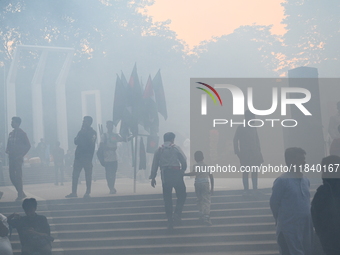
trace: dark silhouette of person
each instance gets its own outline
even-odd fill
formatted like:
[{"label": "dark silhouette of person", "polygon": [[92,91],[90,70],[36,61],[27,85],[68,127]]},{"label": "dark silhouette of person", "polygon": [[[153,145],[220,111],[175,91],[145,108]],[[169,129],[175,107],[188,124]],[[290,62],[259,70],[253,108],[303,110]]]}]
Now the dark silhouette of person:
[{"label": "dark silhouette of person", "polygon": [[[163,197],[165,205],[165,210],[168,221],[168,229],[172,230],[174,224],[179,225],[181,224],[181,216],[183,208],[186,198],[186,187],[183,178],[184,173],[187,167],[186,157],[180,147],[174,144],[175,134],[170,132],[164,134],[163,138],[165,143],[157,149],[154,155],[153,160],[150,177],[151,181],[151,186],[155,188],[156,180],[155,180],[157,173],[159,167],[161,171],[162,186],[163,188]],[[172,192],[173,188],[175,189],[177,198],[176,208],[173,215]]]},{"label": "dark silhouette of person", "polygon": [[8,155],[9,161],[9,172],[11,181],[18,193],[17,201],[19,201],[26,197],[26,196],[23,190],[22,168],[24,157],[28,152],[31,146],[28,138],[26,134],[20,127],[21,121],[21,117],[12,117],[11,127],[13,127],[13,131],[9,135],[6,151]]},{"label": "dark silhouette of person", "polygon": [[76,147],[74,163],[73,167],[72,182],[72,193],[71,193],[65,197],[68,198],[77,197],[77,188],[79,176],[83,167],[85,172],[86,186],[86,192],[83,198],[89,198],[91,193],[92,171],[93,166],[92,161],[95,149],[95,145],[97,137],[96,131],[91,127],[93,120],[91,116],[86,116],[83,118],[83,122],[81,130],[80,130],[74,140]]},{"label": "dark silhouette of person", "polygon": [[[54,162],[55,172],[55,185],[58,185],[60,181],[60,185],[65,185],[63,184],[64,180],[64,170],[65,166],[64,161],[64,148],[63,150],[60,146],[60,142],[59,141],[57,141],[55,147],[52,148],[52,154]],[[60,174],[60,180],[59,177],[59,172]]]},{"label": "dark silhouette of person", "polygon": [[304,167],[306,163],[305,160],[305,150],[294,147],[285,149],[285,158],[286,164],[290,171],[283,174],[275,180],[272,189],[272,194],[270,200],[270,205],[276,224],[276,235],[281,255],[293,255],[297,254],[306,255],[310,255],[312,251],[313,233],[313,227],[310,209],[310,190],[309,192],[310,183],[308,179],[303,176],[303,171],[300,171],[300,167]]},{"label": "dark silhouette of person", "polygon": [[36,214],[37,207],[37,203],[36,199],[32,198],[27,198],[22,202],[22,207],[25,212],[26,216],[21,216],[15,213],[11,214],[8,218],[8,224],[13,227],[17,229],[19,236],[21,245],[22,255],[30,255],[35,254],[44,255],[48,255],[52,254],[52,247],[51,243],[53,242],[54,238],[50,234],[50,226],[45,216]]},{"label": "dark silhouette of person", "polygon": [[114,126],[113,121],[107,121],[106,124],[107,129],[107,133],[104,133],[101,137],[101,142],[99,146],[103,148],[104,156],[104,165],[105,167],[107,184],[110,190],[110,194],[116,194],[115,184],[116,178],[116,173],[118,168],[117,153],[116,154],[117,147],[117,143],[120,142],[127,141],[118,134],[113,132],[113,128]]},{"label": "dark silhouette of person", "polygon": [[338,131],[338,127],[340,124],[340,101],[338,102],[337,103],[337,113],[335,115],[331,116],[329,122],[328,131],[332,141],[335,139],[340,138],[340,133]]},{"label": "dark silhouette of person", "polygon": [[340,254],[340,182],[340,170],[339,172],[340,156],[332,155],[322,159],[321,165],[322,167],[322,177],[323,183],[317,190],[312,201],[311,208],[311,213],[315,230],[320,240],[321,245],[326,255],[336,255]]},{"label": "dark silhouette of person", "polygon": [[[234,152],[238,157],[240,161],[240,166],[259,166],[263,163],[263,159],[258,135],[256,127],[250,127],[247,122],[255,118],[254,114],[247,109],[245,112],[245,126],[241,125],[238,126],[233,140],[234,148]],[[244,189],[247,193],[249,190],[249,179],[248,181],[249,172],[243,172],[242,177]],[[258,186],[258,172],[252,172],[251,175],[253,189],[256,190]]]},{"label": "dark silhouette of person", "polygon": [[0,185],[2,182],[3,184],[5,180],[4,178],[3,171],[3,167],[5,163],[5,150],[4,145],[1,141],[0,143]]},{"label": "dark silhouette of person", "polygon": [[[330,155],[336,155],[340,157],[340,138],[335,138],[332,142],[330,146]],[[340,135],[340,124],[338,127],[338,132]]]},{"label": "dark silhouette of person", "polygon": [[48,165],[47,162],[46,156],[47,146],[44,139],[42,138],[41,138],[39,143],[38,144],[36,149],[41,162],[42,167],[43,166],[47,166]]}]

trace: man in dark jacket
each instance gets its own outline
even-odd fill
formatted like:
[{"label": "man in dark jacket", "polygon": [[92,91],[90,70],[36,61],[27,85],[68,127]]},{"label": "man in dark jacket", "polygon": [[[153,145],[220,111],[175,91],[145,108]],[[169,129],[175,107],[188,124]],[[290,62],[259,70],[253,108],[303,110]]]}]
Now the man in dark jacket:
[{"label": "man in dark jacket", "polygon": [[340,255],[340,168],[340,157],[333,155],[323,158],[321,165],[322,167],[322,176],[323,184],[318,189],[312,201],[311,211],[314,227],[326,255]]},{"label": "man in dark jacket", "polygon": [[86,192],[83,198],[89,198],[91,193],[92,171],[93,166],[92,161],[95,149],[95,145],[97,137],[96,131],[91,127],[93,120],[91,116],[85,116],[83,120],[83,124],[81,129],[78,133],[74,140],[74,142],[77,147],[75,153],[75,158],[73,167],[72,184],[72,193],[71,193],[65,197],[68,198],[77,197],[77,186],[80,173],[84,167],[86,182]]},{"label": "man in dark jacket", "polygon": [[[186,157],[180,147],[174,144],[175,134],[171,132],[167,132],[169,133],[164,134],[164,144],[155,152],[153,160],[150,178],[152,187],[155,187],[156,183],[156,177],[158,168],[162,169],[161,170],[161,174],[163,191],[163,195],[165,206],[165,210],[168,221],[168,228],[169,230],[173,229],[173,224],[181,224],[181,217],[182,211],[186,198],[186,187],[183,178],[184,173],[187,167]],[[173,216],[172,193],[173,188],[176,190],[177,202],[174,214]]]},{"label": "man in dark jacket", "polygon": [[29,150],[31,146],[27,136],[25,132],[20,128],[21,121],[21,117],[12,117],[11,127],[13,127],[13,131],[9,135],[6,151],[8,155],[9,159],[9,172],[11,181],[18,193],[17,201],[21,200],[26,197],[26,196],[23,190],[22,171],[23,160],[25,156]]},{"label": "man in dark jacket", "polygon": [[51,244],[54,238],[50,236],[50,226],[45,216],[36,214],[37,205],[37,201],[33,198],[23,200],[22,207],[24,209],[26,216],[21,216],[15,213],[14,213],[8,217],[8,224],[14,228],[16,228],[18,232],[20,240],[22,252],[22,255],[38,254],[45,255],[50,255],[52,248]]}]

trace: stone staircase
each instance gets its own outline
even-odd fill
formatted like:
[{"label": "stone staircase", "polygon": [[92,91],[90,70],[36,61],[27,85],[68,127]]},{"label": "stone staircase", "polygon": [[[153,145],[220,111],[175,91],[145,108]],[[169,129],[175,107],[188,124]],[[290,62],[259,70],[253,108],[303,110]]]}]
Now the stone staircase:
[{"label": "stone staircase", "polygon": [[[188,193],[188,195],[183,214],[183,226],[175,228],[173,232],[167,232],[163,202],[161,194],[143,195],[115,196],[96,198],[85,200],[81,198],[45,201],[38,201],[38,213],[47,216],[51,227],[52,235],[55,239],[53,246],[53,254],[77,255],[144,254],[199,254],[256,255],[278,255],[278,249],[275,239],[275,230],[274,221],[269,208],[269,201],[270,189],[265,189],[258,194],[247,197],[242,196],[242,191],[217,191],[212,198],[211,215],[213,226],[207,227],[199,225],[197,221],[198,216],[196,204],[196,198],[194,193]],[[0,212],[6,215],[16,212],[22,212],[21,203],[17,202],[0,202]],[[14,229],[11,240],[15,254],[20,254],[20,243],[16,232]]]}]

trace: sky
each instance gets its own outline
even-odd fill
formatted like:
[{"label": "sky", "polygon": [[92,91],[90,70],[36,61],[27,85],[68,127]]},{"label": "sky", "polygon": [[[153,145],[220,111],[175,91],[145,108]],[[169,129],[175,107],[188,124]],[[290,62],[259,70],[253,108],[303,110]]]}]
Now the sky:
[{"label": "sky", "polygon": [[163,21],[171,19],[170,29],[176,32],[178,39],[185,41],[191,48],[197,45],[202,41],[211,39],[216,36],[218,37],[223,35],[232,33],[237,28],[243,25],[250,25],[254,24],[261,25],[273,25],[272,29],[272,33],[281,35],[285,33],[284,25],[280,23],[284,17],[284,9],[280,4],[283,0],[208,0],[155,0],[155,3],[146,10],[148,15],[152,16],[155,22]]}]

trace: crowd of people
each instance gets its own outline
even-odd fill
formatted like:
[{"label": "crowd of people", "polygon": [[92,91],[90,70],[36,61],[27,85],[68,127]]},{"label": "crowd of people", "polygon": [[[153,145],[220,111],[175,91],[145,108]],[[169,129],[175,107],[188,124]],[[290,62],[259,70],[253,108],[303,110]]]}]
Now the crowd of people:
[{"label": "crowd of people", "polygon": [[[285,149],[285,162],[291,171],[283,174],[274,181],[270,201],[270,205],[276,224],[276,235],[281,255],[311,255],[315,246],[314,229],[320,241],[322,248],[326,255],[340,255],[340,172],[334,170],[335,165],[340,165],[340,156],[334,155],[323,158],[321,164],[323,171],[322,176],[323,184],[317,190],[311,204],[310,183],[301,171],[295,171],[306,164],[305,158],[306,152],[301,148],[293,147]],[[191,173],[185,174],[186,164],[185,156],[180,148],[174,144],[175,135],[167,132],[164,136],[164,144],[155,152],[150,179],[153,188],[156,184],[155,176],[159,167],[161,172],[165,210],[168,222],[168,229],[172,230],[175,224],[181,225],[181,215],[186,196],[186,188],[182,177],[186,175],[195,175],[195,191],[198,199],[199,215],[199,221],[208,226],[212,224],[209,217],[210,209],[210,196],[213,192],[214,181],[212,175],[208,172],[197,172],[195,166],[204,164],[204,154],[200,151],[195,151],[194,156],[196,163]],[[176,191],[177,200],[176,207],[173,212],[172,197],[172,188]],[[250,138],[255,136],[253,148],[257,149],[257,135],[252,131]],[[260,164],[262,159],[262,154],[258,156]],[[243,176],[243,183],[245,183],[247,176]],[[242,165],[243,156],[239,158]]]},{"label": "crowd of people", "polygon": [[[329,167],[340,163],[340,158],[337,154],[323,158],[321,164],[324,170],[322,174],[323,184],[318,188],[311,204],[310,187],[310,181],[298,169],[306,164],[305,159],[306,152],[301,148],[293,147],[285,150],[285,162],[291,171],[283,174],[274,181],[270,201],[270,207],[276,223],[277,242],[282,255],[307,255],[312,254],[314,239],[314,229],[326,255],[340,255],[340,245],[338,241],[340,237],[340,174]],[[181,148],[175,144],[175,133],[169,132],[163,135],[164,142],[154,153],[150,177],[152,187],[156,187],[156,175],[160,168],[165,210],[168,230],[172,231],[175,226],[182,225],[182,212],[186,197],[186,188],[183,176],[195,176],[195,191],[197,196],[199,216],[199,222],[207,226],[211,226],[210,211],[211,198],[214,188],[214,179],[212,173],[196,171],[196,166],[205,166],[203,152],[197,150],[194,154],[195,164],[189,173],[185,173],[187,168],[187,159]],[[53,240],[46,217],[36,214],[37,203],[34,198],[24,200],[22,206],[26,215],[22,217],[17,214],[13,214],[7,217],[0,215],[0,248],[1,254],[11,254],[11,247],[8,243],[8,225],[18,229],[23,254],[31,254],[35,252],[42,254],[51,254],[51,244]],[[72,191],[66,198],[77,197],[77,187],[80,173],[84,168],[86,179],[86,191],[84,198],[90,198],[92,177],[92,160],[94,155],[97,133],[92,127],[92,118],[85,115],[81,129],[74,140],[76,147],[73,167],[72,184]],[[22,169],[23,157],[31,147],[26,134],[20,128],[21,119],[13,116],[12,121],[13,130],[9,136],[6,152],[9,158],[9,169],[11,180],[18,193],[18,200],[23,200],[26,196],[23,190],[22,181]],[[107,132],[101,135],[100,147],[103,155],[99,156],[106,172],[107,184],[111,194],[117,193],[114,187],[118,165],[116,151],[118,142],[125,140],[117,134],[113,133],[113,121],[107,121]],[[256,129],[237,128],[234,140],[234,149],[240,160],[241,165],[261,164],[263,161]],[[56,161],[55,167],[58,173],[62,165],[64,152],[58,143],[51,153]],[[244,174],[243,181],[245,191],[249,191],[248,176]],[[172,193],[175,188],[177,198],[175,210],[173,209]],[[257,190],[257,176],[252,176],[253,188]],[[250,119],[254,117],[248,112],[244,118]],[[61,184],[63,178],[61,174]]]},{"label": "crowd of people", "polygon": [[[72,191],[66,198],[77,197],[77,186],[80,181],[79,178],[82,169],[84,169],[87,189],[84,198],[90,198],[91,189],[93,162],[94,155],[97,138],[97,132],[91,127],[93,120],[91,116],[85,116],[83,122],[81,129],[78,133],[74,140],[76,147],[74,155],[69,149],[65,155],[64,149],[60,147],[60,142],[57,141],[51,150],[42,138],[40,142],[36,148],[32,148],[33,152],[31,152],[31,145],[26,133],[20,128],[21,122],[20,117],[13,117],[11,124],[13,130],[9,135],[7,146],[3,151],[8,155],[8,164],[10,180],[18,193],[16,201],[20,201],[26,197],[26,195],[23,190],[22,175],[22,168],[25,156],[30,152],[32,161],[36,163],[35,159],[39,158],[39,163],[43,166],[48,166],[50,161],[50,156],[53,157],[55,172],[55,185],[64,185],[64,176],[65,168],[72,168]],[[116,194],[115,184],[116,174],[118,168],[117,155],[116,151],[118,142],[127,141],[118,134],[113,132],[113,121],[107,121],[107,132],[102,134],[98,150],[103,151],[103,163],[106,173],[107,184],[111,194]],[[5,155],[0,154],[0,181],[4,181],[2,165],[5,159]],[[0,192],[0,198],[4,192]]]}]

